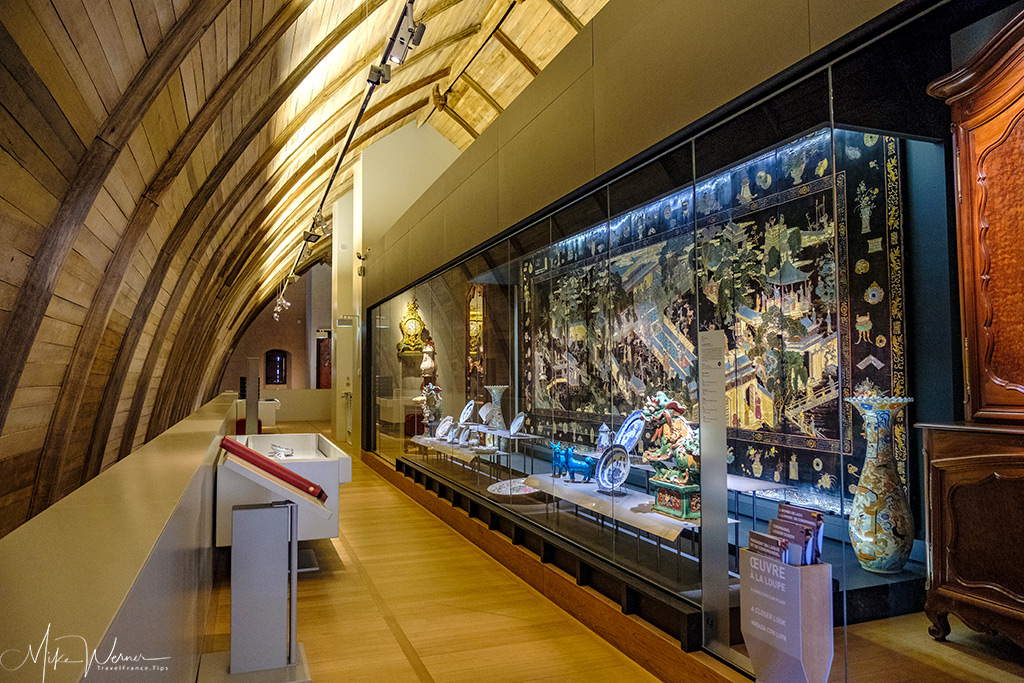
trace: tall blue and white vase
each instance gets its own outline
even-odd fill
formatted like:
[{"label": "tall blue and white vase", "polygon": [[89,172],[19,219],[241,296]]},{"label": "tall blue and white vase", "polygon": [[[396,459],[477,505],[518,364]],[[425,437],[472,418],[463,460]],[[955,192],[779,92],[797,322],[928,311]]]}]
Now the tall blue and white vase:
[{"label": "tall blue and white vase", "polygon": [[502,395],[507,388],[508,390],[508,385],[484,386],[490,394],[493,408],[488,421],[488,427],[494,430],[506,430],[506,425],[502,416],[501,401]]},{"label": "tall blue and white vase", "polygon": [[902,486],[893,456],[893,417],[914,399],[905,397],[895,398],[877,395],[846,398],[846,400],[857,408],[863,419],[867,444],[866,456],[850,512],[849,527],[851,542],[861,566],[868,571],[884,574],[898,573],[902,570],[912,550],[914,537],[914,524],[910,506]]}]

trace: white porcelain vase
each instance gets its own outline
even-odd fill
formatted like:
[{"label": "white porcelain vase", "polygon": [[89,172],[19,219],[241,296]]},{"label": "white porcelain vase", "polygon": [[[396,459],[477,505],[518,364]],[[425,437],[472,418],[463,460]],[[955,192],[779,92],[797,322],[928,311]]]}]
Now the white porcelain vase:
[{"label": "white porcelain vase", "polygon": [[505,390],[508,389],[508,385],[484,386],[490,394],[493,407],[488,422],[488,427],[495,430],[506,430],[506,425],[503,418],[501,407],[501,397]]}]

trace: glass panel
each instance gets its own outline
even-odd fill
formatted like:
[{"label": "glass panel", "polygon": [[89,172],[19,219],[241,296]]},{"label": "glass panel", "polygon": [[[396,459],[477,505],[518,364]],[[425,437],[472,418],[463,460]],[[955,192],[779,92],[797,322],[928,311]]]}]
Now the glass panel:
[{"label": "glass panel", "polygon": [[[935,250],[948,243],[944,220],[942,150],[931,143],[892,136],[882,118],[845,98],[837,123],[831,118],[829,73],[811,76],[373,310],[374,431],[377,453],[410,462],[504,507],[520,527],[543,530],[592,558],[704,609],[703,642],[708,650],[749,672],[751,646],[741,632],[741,551],[761,534],[785,537],[787,516],[822,529],[820,555],[832,576],[813,599],[815,607],[833,605],[834,645],[831,680],[846,680],[845,624],[914,610],[913,599],[895,603],[874,599],[891,585],[917,596],[924,573],[916,552],[903,575],[881,577],[861,569],[849,539],[847,518],[864,469],[867,445],[860,417],[842,399],[874,385],[893,393],[907,393],[902,295],[903,223],[936,226]],[[920,461],[907,437],[907,418],[897,418],[894,439],[898,471],[917,495]],[[715,331],[725,338],[721,352],[702,356],[699,332]],[[580,569],[580,581],[619,599],[599,576]],[[550,547],[529,548],[565,569],[572,568]],[[713,370],[721,373],[721,398],[709,390]],[[858,64],[843,62],[835,74],[858,74]],[[660,627],[676,634],[682,627],[669,616]],[[499,410],[506,429],[488,423]]]},{"label": "glass panel", "polygon": [[[827,76],[819,73],[698,137],[695,142],[696,202],[700,330],[724,334],[724,348],[719,356],[711,336],[706,347],[715,358],[699,357],[705,391],[714,389],[716,365],[723,363],[717,381],[726,384],[721,404],[711,393],[701,414],[701,560],[705,647],[749,672],[752,667],[740,627],[752,605],[741,604],[739,548],[747,545],[750,532],[769,532],[769,520],[779,517],[775,502],[802,490],[805,503],[838,507],[839,460],[836,304],[828,283],[834,280],[833,168]],[[725,421],[726,443],[718,445],[710,437],[722,431],[719,421]]]},{"label": "glass panel", "polygon": [[376,353],[374,361],[374,415],[377,438],[377,453],[393,462],[401,452],[404,426],[401,385],[401,366],[397,348],[403,337],[400,326],[404,309],[413,294],[409,292],[396,296],[377,307],[374,334]]},{"label": "glass panel", "polygon": [[[832,66],[835,109],[836,199],[841,233],[837,276],[841,300],[850,304],[842,319],[841,372],[843,397],[880,393],[891,397],[912,396],[915,403],[893,413],[887,434],[868,427],[870,422],[891,417],[844,403],[840,477],[842,515],[837,518],[830,556],[843,599],[836,604],[845,618],[846,638],[856,643],[865,627],[876,633],[898,634],[897,616],[922,611],[927,573],[924,538],[925,506],[923,455],[912,426],[915,421],[946,422],[954,420],[957,343],[954,334],[956,298],[950,255],[955,238],[948,203],[954,192],[947,187],[945,144],[948,139],[949,108],[925,94],[926,83],[948,71],[950,43],[947,32],[935,28],[949,19],[941,11],[887,36]],[[868,658],[851,655],[846,663],[850,680],[868,675],[872,665]],[[896,548],[911,552],[906,562],[887,559]],[[910,55],[894,46],[909,44],[922,46]],[[915,325],[929,334],[907,336],[906,329]]]}]

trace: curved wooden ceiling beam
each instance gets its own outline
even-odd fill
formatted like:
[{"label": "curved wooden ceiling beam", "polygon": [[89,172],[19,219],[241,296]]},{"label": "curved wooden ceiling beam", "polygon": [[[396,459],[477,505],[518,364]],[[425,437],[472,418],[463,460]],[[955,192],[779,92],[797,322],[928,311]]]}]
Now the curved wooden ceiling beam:
[{"label": "curved wooden ceiling beam", "polygon": [[[216,395],[222,382],[227,363],[242,337],[272,298],[274,294],[271,290],[260,299],[253,302],[242,324],[235,331],[230,342],[218,355],[217,360],[210,364],[210,369],[206,374],[211,380],[204,389],[200,389],[202,402],[207,401],[206,396]],[[307,271],[321,261],[330,254],[330,238],[319,241],[307,260],[295,271],[296,275],[301,276]]]},{"label": "curved wooden ceiling beam", "polygon": [[[215,346],[218,333],[231,328],[221,323],[223,318],[220,313],[228,305],[233,288],[225,284],[225,276],[229,268],[228,257],[242,248],[240,239],[231,253],[223,247],[217,250],[206,269],[206,273],[218,273],[202,278],[203,289],[194,293],[179,329],[183,333],[174,342],[167,363],[168,367],[187,367],[189,374],[171,376],[164,374],[158,396],[165,401],[158,411],[155,407],[151,423],[156,422],[155,433],[190,409],[196,397],[196,386],[204,374],[210,370],[210,355],[202,353]],[[311,218],[319,203],[319,199],[326,185],[329,167],[321,167],[300,183],[295,193],[305,195],[298,202],[303,205],[305,214]],[[279,222],[284,210],[279,202],[267,202],[253,224]],[[290,267],[293,254],[288,253],[281,256],[273,266],[280,272],[272,277],[273,281],[281,281]],[[196,357],[206,359],[206,363],[188,364],[185,360]],[[294,176],[282,191],[289,190],[298,177]],[[294,241],[297,237],[292,234],[289,239]]]},{"label": "curved wooden ceiling beam", "polygon": [[[25,284],[19,289],[3,344],[6,353],[0,359],[0,431],[5,423],[10,404],[43,319],[59,275],[77,238],[80,229],[126,143],[184,58],[211,25],[226,4],[226,0],[200,0],[191,4],[132,81],[85,154],[74,180],[49,226],[47,237],[34,257]],[[62,455],[66,453],[71,431],[65,410],[70,406],[67,395],[65,401],[56,404],[50,421],[59,423],[57,437],[62,447],[44,446],[39,458],[29,511],[30,516],[36,515],[50,504],[58,491],[59,466]],[[61,393],[72,376],[81,378],[70,411],[76,417],[91,360],[83,366],[80,358],[65,371],[65,381],[61,382]],[[139,198],[140,210],[146,213],[152,209],[151,203]]]},{"label": "curved wooden ceiling beam", "polygon": [[[217,213],[207,226],[206,236],[211,228],[216,229],[227,217],[230,211],[263,169],[289,140],[279,138],[271,148],[261,156],[261,160],[247,173],[245,179],[236,186],[228,200],[218,209]],[[446,68],[422,78],[392,93],[366,111],[366,116],[371,117],[392,104],[421,88],[425,87],[449,74],[451,69]],[[462,41],[479,32],[481,26],[477,24],[452,35],[420,52],[421,57],[432,51],[443,48]],[[158,335],[148,351],[144,367],[154,368],[166,334],[166,329],[164,335]],[[363,58],[354,73],[350,72],[337,79],[325,89],[325,93],[333,94],[342,86],[344,81],[360,74],[363,68]],[[174,307],[165,308],[165,315],[173,315],[181,300],[182,293],[177,289],[186,285],[180,278],[171,297]],[[336,146],[341,140],[334,140],[315,151],[311,160],[329,153],[331,147]],[[301,148],[301,147],[280,165],[272,178],[263,187],[272,186],[279,172],[283,170]],[[142,410],[142,406],[136,406],[130,410],[129,419],[135,415],[136,423],[131,430],[126,429],[126,433],[138,428],[137,422]],[[309,137],[314,140],[319,136],[323,127],[333,122],[334,118],[340,115],[340,110]],[[161,425],[147,427],[147,439],[160,432]],[[353,141],[353,151],[367,140],[367,134]],[[208,246],[207,242],[201,240],[193,250],[200,253]],[[380,48],[374,48],[368,56],[371,62],[380,51]],[[133,399],[133,404],[146,399],[137,392]],[[312,113],[305,110],[300,117],[304,123]],[[144,371],[139,380],[148,384],[150,378]],[[452,0],[443,7],[445,9],[463,0]],[[166,395],[162,380],[160,396]],[[341,109],[346,109],[357,102],[351,101]],[[255,196],[262,197],[266,193],[260,192]],[[370,135],[380,132],[377,128]],[[297,125],[292,132],[301,127]],[[413,61],[408,60],[406,66]],[[125,426],[132,426],[129,422]],[[124,453],[123,446],[120,452]]]},{"label": "curved wooden ceiling beam", "polygon": [[[118,455],[119,459],[124,457],[131,451],[131,445],[134,441],[149,385],[153,377],[153,371],[160,356],[160,349],[170,331],[175,313],[183,298],[192,275],[200,263],[201,256],[205,249],[197,245],[178,280],[163,314],[144,362],[143,370],[150,369],[150,374],[142,373],[134,394]],[[164,401],[159,399],[154,407],[147,433],[147,440],[167,427],[156,418],[163,413]],[[284,201],[292,187],[284,186],[267,205],[270,209]],[[319,172],[327,173],[333,165],[333,159],[324,159]],[[202,288],[198,287],[193,294],[193,301],[200,293]],[[157,397],[166,396],[163,385]],[[260,216],[253,221],[263,221],[264,216]],[[219,252],[215,258],[223,258]],[[168,376],[165,370],[164,377]]]},{"label": "curved wooden ceiling beam", "polygon": [[[312,102],[300,115],[272,145],[249,170],[243,180],[236,185],[228,199],[220,207],[193,248],[184,272],[178,278],[155,335],[147,353],[125,425],[118,457],[123,457],[130,451],[144,406],[149,384],[172,320],[181,301],[188,283],[201,255],[230,212],[255,180],[278,153],[290,142],[291,138],[312,115],[314,107]],[[256,194],[256,198],[266,197],[292,162],[306,152],[306,146],[326,134],[344,114],[358,103],[358,98],[354,98],[331,116],[277,167],[273,175]],[[449,71],[447,67],[414,82],[390,94],[366,111],[369,116],[447,75]],[[306,163],[312,165],[317,159],[325,157],[341,141],[335,136],[310,154]],[[352,78],[347,74],[328,86],[325,90],[336,91],[341,87],[340,80]],[[147,427],[147,439],[157,435],[151,418],[151,426]],[[245,216],[251,208],[251,203],[240,215]],[[307,165],[296,172],[303,173],[309,169]],[[271,200],[271,205],[280,200]],[[320,101],[314,108],[322,106]]]},{"label": "curved wooden ceiling beam", "polygon": [[[257,247],[268,235],[272,227],[268,225],[264,225],[250,233],[246,231],[248,238],[245,244],[236,249],[225,282],[228,287],[233,286],[246,264],[259,263],[263,254],[256,251]],[[354,153],[366,144],[371,137],[402,121],[410,115],[424,107],[429,103],[429,99],[423,99],[398,112],[354,140],[351,149]],[[294,240],[298,238],[298,231],[281,237]]]},{"label": "curved wooden ceiling beam", "polygon": [[[185,394],[178,410],[178,414],[183,415],[191,411],[197,400],[201,403],[206,401],[208,396],[215,395],[223,378],[227,363],[237,344],[255,319],[274,296],[276,289],[257,294],[252,300],[246,303],[246,315],[242,322],[231,334],[231,341],[224,345],[222,336],[220,344],[222,348],[218,348],[218,341],[215,337],[208,346],[209,350],[207,357],[214,359],[201,368],[197,375],[194,388]],[[304,262],[303,267],[296,269],[296,275],[301,276],[304,272],[329,255],[329,240],[321,240],[311,256]],[[315,210],[315,202],[310,208],[311,215]],[[211,333],[216,334],[217,328],[211,328]],[[278,277],[283,277],[284,272],[280,272]]]},{"label": "curved wooden ceiling beam", "polygon": [[[495,31],[499,29],[517,5],[520,0],[493,0],[484,14],[482,22],[482,35],[475,40],[464,46],[451,65],[452,74],[442,92],[446,95],[454,84],[466,71],[493,35]],[[420,125],[427,122],[437,109],[433,108],[418,115],[418,121]]]},{"label": "curved wooden ceiling beam", "polygon": [[[314,113],[351,79],[361,75],[364,70],[377,59],[383,48],[383,41],[369,51],[342,75],[326,86],[301,114],[290,122],[285,132],[262,154],[257,162],[235,188],[207,227],[216,229],[248,188]],[[142,411],[150,378],[145,370],[154,368],[169,326],[160,324],[158,330],[163,329],[163,334],[154,338],[147,355],[140,378],[142,392],[137,385],[132,401],[119,450],[119,457],[126,455],[130,450]],[[406,68],[432,53],[468,38],[480,30],[480,25],[475,25],[417,51],[405,64]],[[388,96],[368,111],[366,115],[371,115],[410,93],[447,75],[450,71],[446,68],[438,72],[413,83]],[[179,279],[164,314],[173,316],[182,298],[187,280]],[[464,0],[447,0],[432,7],[420,18],[425,21],[458,4]],[[189,213],[186,209],[186,225],[182,226],[183,231],[188,231],[199,216],[198,212]],[[84,477],[92,477],[98,470],[99,464],[95,458],[90,458],[93,468],[84,472]],[[342,114],[339,110],[310,137],[315,138],[328,122],[335,122]],[[208,192],[200,190],[197,195],[203,194],[206,199],[213,196],[214,185],[207,186]],[[294,151],[279,169],[285,166],[295,155]],[[353,102],[345,105],[341,110],[347,110]],[[325,154],[328,150],[320,149],[317,154]],[[147,437],[154,432],[150,428],[147,431]],[[194,263],[194,258],[190,257],[189,263]],[[180,246],[175,244],[175,253]],[[206,249],[204,243],[200,250]]]},{"label": "curved wooden ceiling beam", "polygon": [[[167,367],[188,367],[186,374],[171,376],[165,371],[161,381],[157,404],[150,419],[153,433],[160,433],[178,414],[178,407],[188,403],[190,394],[186,387],[191,385],[188,370],[197,371],[198,364],[187,364],[188,358],[196,357],[196,350],[205,347],[206,340],[219,327],[219,316],[210,312],[220,310],[217,301],[225,296],[229,289],[223,285],[229,252],[223,245],[214,254],[204,271],[206,275],[200,279],[201,284],[194,292],[168,356]],[[286,196],[299,197],[306,196],[297,200],[311,205],[317,202],[316,198],[326,185],[326,176],[333,167],[333,159],[328,159],[312,174],[306,172],[296,173],[261,210],[259,214],[242,234],[265,222],[277,222],[285,211],[283,206]]]},{"label": "curved wooden ceiling beam", "polygon": [[[246,318],[233,335],[231,342],[220,355],[220,359],[211,365],[215,370],[210,376],[214,379],[204,392],[203,402],[205,402],[205,396],[216,393],[223,380],[223,376],[227,363],[242,337],[252,323],[269,303],[273,296],[273,291],[264,295],[262,299],[254,302]],[[331,236],[317,242],[310,254],[295,270],[295,274],[301,277],[310,269],[331,256]]]},{"label": "curved wooden ceiling beam", "polygon": [[384,4],[387,0],[364,0],[312,50],[275,90],[237,136],[189,203],[165,242],[136,304],[135,310],[123,337],[102,397],[82,475],[87,478],[98,473],[125,378],[137,345],[170,263],[187,234],[188,230],[228,172],[252,140],[315,67],[347,36]]},{"label": "curved wooden ceiling beam", "polygon": [[[42,509],[47,506],[58,493],[65,469],[69,464],[65,459],[76,424],[82,399],[89,380],[90,372],[119,293],[139,244],[156,216],[159,202],[172,181],[180,172],[199,143],[235,93],[261,61],[313,0],[293,0],[279,11],[249,45],[191,121],[143,193],[133,213],[97,288],[76,341],[64,380],[61,386],[40,459],[45,471],[55,472],[54,477],[37,477],[34,508]],[[98,464],[90,470],[88,457],[82,468],[82,483],[98,471]],[[49,494],[42,489],[50,485]]]},{"label": "curved wooden ceiling beam", "polygon": [[[0,360],[0,432],[6,423],[12,400],[64,264],[85,220],[127,140],[185,57],[227,4],[227,0],[195,0],[166,35],[123,93],[79,163],[77,171],[46,232],[47,237],[35,253],[27,276],[19,290],[0,347],[5,348]],[[47,505],[56,484],[57,461],[40,456],[29,512],[31,517]]]},{"label": "curved wooden ceiling beam", "polygon": [[[241,155],[251,141],[312,69],[341,41],[383,4],[385,0],[368,0],[337,27],[307,56],[243,130],[188,205],[171,234],[177,240],[169,246],[165,243],[139,300],[144,305],[141,310],[138,303],[114,365],[117,375],[112,372],[111,378],[115,380],[116,393],[108,391],[112,384],[109,380],[101,403],[99,419],[108,426],[97,423],[87,459],[88,466],[83,469],[83,481],[98,473],[106,440],[95,438],[104,435],[108,438],[124,378],[161,283],[185,236],[234,163]],[[448,0],[432,8],[423,15],[423,20],[457,4],[463,0]],[[337,87],[328,87],[315,101],[318,106],[328,101],[329,97],[348,80],[336,79]],[[135,417],[136,425],[126,425],[125,433],[134,433],[141,408],[130,412]],[[350,78],[358,74],[364,66],[357,63],[346,75]],[[436,43],[418,53],[423,57],[439,47]],[[302,126],[289,127],[292,135]],[[468,37],[474,30],[467,30],[460,33]],[[122,354],[122,349],[130,348],[131,353]],[[148,390],[148,377],[142,381]],[[313,109],[307,107],[304,112],[312,113]],[[380,53],[381,45],[371,58]],[[267,164],[274,157],[266,156]]]}]

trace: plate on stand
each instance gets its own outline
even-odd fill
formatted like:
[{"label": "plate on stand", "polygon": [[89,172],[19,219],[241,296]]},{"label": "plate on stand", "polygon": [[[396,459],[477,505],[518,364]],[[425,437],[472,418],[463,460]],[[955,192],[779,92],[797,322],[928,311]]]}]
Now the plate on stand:
[{"label": "plate on stand", "polygon": [[452,426],[454,419],[450,416],[446,416],[437,427],[435,433],[435,439],[441,440],[445,438]]},{"label": "plate on stand", "polygon": [[627,453],[632,450],[638,441],[643,431],[645,424],[645,419],[641,410],[636,410],[629,415],[616,433],[613,444],[622,445]]},{"label": "plate on stand", "polygon": [[460,424],[466,423],[471,418],[474,406],[474,401],[470,399],[467,403],[461,413],[459,420]]},{"label": "plate on stand", "polygon": [[519,433],[525,420],[526,416],[524,412],[519,412],[514,418],[509,426],[509,430],[510,434],[515,434]]},{"label": "plate on stand", "polygon": [[622,495],[617,491],[627,479],[630,469],[629,456],[624,446],[620,444],[613,444],[600,457],[597,464],[595,477],[597,482],[599,492],[614,495]]}]

